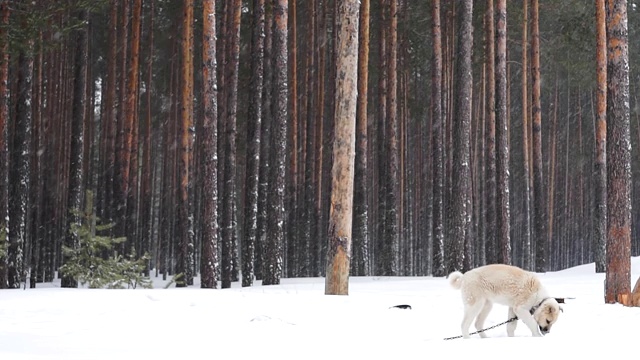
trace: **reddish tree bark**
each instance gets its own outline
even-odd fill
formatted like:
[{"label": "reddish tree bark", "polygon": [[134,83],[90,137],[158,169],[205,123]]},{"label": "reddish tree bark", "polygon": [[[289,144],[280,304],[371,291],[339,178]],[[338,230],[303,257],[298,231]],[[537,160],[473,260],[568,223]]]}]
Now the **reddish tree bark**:
[{"label": "reddish tree bark", "polygon": [[594,250],[595,270],[600,273],[605,272],[606,258],[605,254],[607,233],[606,229],[607,227],[607,196],[606,141],[607,121],[606,117],[607,105],[607,53],[606,30],[605,0],[595,0],[596,12],[596,30],[597,34],[596,43],[596,72],[597,76],[596,103],[595,156],[595,174],[594,185],[595,207],[595,219]]},{"label": "reddish tree bark", "polygon": [[630,267],[631,232],[631,151],[630,128],[629,87],[629,66],[627,12],[627,0],[608,0],[606,4],[607,39],[607,139],[606,143],[607,185],[607,227],[605,297],[605,303],[620,302],[620,296],[630,293],[631,288]]},{"label": "reddish tree bark", "polygon": [[217,205],[218,198],[217,179],[217,104],[216,37],[215,13],[216,5],[216,0],[204,0],[203,5],[203,71],[204,87],[203,91],[204,103],[203,134],[203,162],[204,166],[203,203],[202,253],[201,266],[201,288],[216,288],[219,277],[218,248],[219,237]]},{"label": "reddish tree bark", "polygon": [[351,244],[353,212],[353,184],[354,178],[356,114],[357,96],[358,32],[359,0],[341,0],[338,5],[336,77],[335,124],[333,155],[334,159],[332,171],[332,180],[328,238],[325,290],[326,295],[348,295],[349,273],[351,254]]}]

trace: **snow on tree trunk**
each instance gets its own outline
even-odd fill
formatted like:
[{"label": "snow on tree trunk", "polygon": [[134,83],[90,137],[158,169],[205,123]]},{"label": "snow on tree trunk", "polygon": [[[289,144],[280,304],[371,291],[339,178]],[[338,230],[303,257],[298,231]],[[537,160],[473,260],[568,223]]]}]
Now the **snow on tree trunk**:
[{"label": "snow on tree trunk", "polygon": [[270,166],[272,162],[271,143],[271,129],[273,120],[273,99],[272,95],[273,89],[273,45],[272,37],[273,31],[273,13],[271,4],[265,3],[265,36],[264,63],[265,61],[263,91],[261,131],[260,138],[260,161],[258,193],[257,233],[255,273],[257,279],[263,279],[264,271],[266,243],[267,239],[268,205],[268,199]]},{"label": "snow on tree trunk", "polygon": [[[531,144],[529,130],[530,126],[529,109],[528,77],[529,75],[528,71],[522,71],[522,106],[523,142],[522,146],[523,152],[523,176],[524,180],[523,227],[522,231],[523,235],[521,258],[522,267],[527,270],[532,270],[531,237],[531,179],[530,158]],[[528,69],[528,49],[527,45],[528,39],[528,10],[527,1],[523,1],[523,8],[522,39],[522,65],[524,69]]]},{"label": "snow on tree trunk", "polygon": [[471,124],[472,79],[471,56],[471,49],[473,40],[472,17],[473,4],[471,0],[463,0],[458,2],[458,26],[457,33],[459,37],[456,59],[456,93],[454,109],[453,138],[454,145],[453,150],[453,161],[452,216],[450,245],[446,260],[446,266],[447,272],[463,269],[464,251],[463,247],[465,238],[469,229],[468,217],[470,213],[469,189],[471,185],[470,178],[470,145],[469,140]]},{"label": "snow on tree trunk", "polygon": [[[67,218],[65,241],[65,246],[71,249],[79,249],[80,241],[78,232],[82,224],[83,175],[83,128],[85,120],[86,93],[85,89],[87,80],[86,76],[88,63],[88,38],[86,21],[88,16],[87,10],[79,10],[78,19],[81,23],[80,27],[76,29],[73,96],[71,125],[71,138],[69,180],[69,186],[67,206],[70,212]],[[77,279],[62,273],[61,287],[77,288],[78,284]],[[64,263],[71,259],[64,257]]]},{"label": "snow on tree trunk", "polygon": [[[9,221],[8,264],[8,288],[19,288],[24,269],[24,249],[27,237],[27,216],[29,209],[29,192],[31,164],[32,100],[33,57],[32,52],[33,44],[30,40],[19,53],[17,75],[18,80],[15,114],[16,119],[13,142],[14,146],[11,160],[10,177]],[[23,27],[29,26],[23,23]]]},{"label": "snow on tree trunk", "polygon": [[442,61],[442,34],[440,17],[440,0],[434,0],[432,3],[432,30],[433,42],[432,81],[431,85],[432,91],[432,134],[433,178],[433,242],[432,251],[433,263],[431,271],[432,275],[437,276],[445,276],[444,265],[444,181],[443,134],[442,91],[442,70],[443,66]]},{"label": "snow on tree trunk", "polygon": [[367,132],[368,122],[367,108],[368,88],[369,42],[370,0],[362,0],[360,6],[359,40],[358,71],[356,126],[357,127],[356,140],[355,168],[354,183],[354,205],[353,228],[353,253],[352,270],[355,276],[371,276],[369,260],[368,202],[367,198],[368,188],[368,136]]},{"label": "snow on tree trunk", "polygon": [[254,277],[255,248],[257,239],[258,189],[260,156],[260,141],[261,127],[264,56],[265,10],[265,0],[255,0],[253,10],[251,68],[250,100],[248,112],[247,139],[247,160],[245,202],[245,235],[242,242],[243,250],[243,257],[242,286],[252,286]]},{"label": "snow on tree trunk", "polygon": [[594,181],[595,211],[595,233],[593,246],[594,250],[595,270],[600,273],[605,272],[606,258],[605,254],[607,233],[607,191],[606,147],[607,101],[607,54],[605,0],[596,0],[596,28],[597,32],[596,51],[596,59],[597,63],[596,70],[597,75],[596,126],[595,134],[596,138],[595,155]]},{"label": "snow on tree trunk", "polygon": [[222,267],[221,284],[222,288],[229,288],[233,279],[237,277],[234,271],[236,240],[236,194],[236,168],[237,106],[238,78],[241,14],[242,0],[234,0],[228,10],[232,12],[232,23],[228,25],[230,38],[226,39],[229,43],[229,52],[227,60],[226,74],[228,78],[226,93],[227,97],[226,109],[227,113],[223,115],[225,119],[225,133],[224,170],[224,189],[222,193],[223,198],[222,217]]},{"label": "snow on tree trunk", "polygon": [[181,101],[181,106],[178,137],[179,150],[178,165],[180,179],[178,192],[177,207],[177,237],[179,241],[179,250],[176,273],[183,274],[183,280],[176,284],[181,287],[186,286],[192,281],[192,263],[193,245],[191,241],[190,230],[189,184],[191,180],[190,173],[190,135],[193,119],[193,73],[191,69],[193,52],[192,41],[193,31],[193,11],[194,7],[193,0],[186,0],[184,3],[183,30],[181,42],[182,48],[182,63],[181,70],[182,74]]},{"label": "snow on tree trunk", "polygon": [[627,0],[609,0],[606,6],[607,36],[607,138],[606,142],[607,184],[607,223],[605,303],[613,303],[619,300],[619,296],[629,293],[631,289],[630,266],[631,232],[631,151],[630,128],[629,85],[628,32],[627,17]]},{"label": "snow on tree trunk", "polygon": [[[545,227],[545,217],[544,196],[545,186],[543,182],[542,139],[542,124],[540,60],[539,6],[538,8],[538,0],[531,0],[530,7],[531,17],[531,50],[532,112],[533,177],[534,195],[533,199],[534,217],[534,232],[536,240],[535,248],[536,248],[535,269],[538,273],[547,271],[548,244],[549,239]],[[553,183],[548,186],[553,187]]]},{"label": "snow on tree trunk", "polygon": [[3,1],[0,4],[0,52],[2,55],[0,58],[0,289],[5,289],[8,285],[7,260],[8,222],[9,179],[8,174],[8,132],[9,100],[8,84],[9,58],[9,47],[7,26],[9,22],[10,11],[8,1]]},{"label": "snow on tree trunk", "polygon": [[203,65],[204,95],[203,104],[204,108],[203,131],[203,162],[204,166],[203,181],[203,214],[201,274],[201,288],[216,288],[219,277],[218,243],[219,239],[218,216],[217,161],[217,83],[215,6],[216,0],[204,0],[203,5]]},{"label": "snow on tree trunk", "polygon": [[283,258],[284,225],[285,213],[284,201],[285,195],[285,167],[287,138],[286,134],[287,126],[287,102],[288,96],[287,73],[287,38],[288,0],[277,0],[274,6],[273,46],[274,66],[273,88],[275,97],[273,113],[272,142],[273,161],[270,168],[271,172],[268,197],[267,229],[263,268],[264,278],[263,285],[278,285],[282,274]]},{"label": "snow on tree trunk", "polygon": [[333,154],[332,183],[329,222],[325,290],[325,294],[332,295],[348,295],[348,284],[351,253],[353,210],[353,198],[355,154],[355,135],[357,98],[358,28],[359,0],[341,0],[338,5],[336,77],[335,123]]},{"label": "snow on tree trunk", "polygon": [[506,59],[507,47],[507,9],[506,0],[498,0],[497,4],[496,35],[497,48],[496,51],[496,113],[497,171],[497,218],[498,222],[497,231],[498,259],[500,263],[511,264],[510,227],[510,209],[509,198],[510,194],[509,185],[509,152],[507,106],[507,63]]},{"label": "snow on tree trunk", "polygon": [[495,33],[494,10],[493,0],[487,0],[486,17],[486,30],[485,34],[486,52],[487,91],[486,148],[486,185],[485,206],[486,228],[486,259],[487,263],[494,263],[498,261],[497,232],[497,201],[496,138],[496,121],[495,94],[496,90],[495,85]]}]

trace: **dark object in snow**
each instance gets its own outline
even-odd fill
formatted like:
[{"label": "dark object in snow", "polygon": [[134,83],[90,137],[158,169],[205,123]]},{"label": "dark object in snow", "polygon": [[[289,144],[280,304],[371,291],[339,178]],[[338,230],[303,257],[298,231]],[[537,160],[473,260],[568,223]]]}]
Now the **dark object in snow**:
[{"label": "dark object in snow", "polygon": [[572,297],[567,297],[565,298],[555,298],[556,301],[560,304],[562,304],[566,303],[565,299],[576,299]]},{"label": "dark object in snow", "polygon": [[405,304],[400,304],[402,305],[397,305],[390,307],[392,308],[407,309],[411,309],[413,308],[409,305]]}]

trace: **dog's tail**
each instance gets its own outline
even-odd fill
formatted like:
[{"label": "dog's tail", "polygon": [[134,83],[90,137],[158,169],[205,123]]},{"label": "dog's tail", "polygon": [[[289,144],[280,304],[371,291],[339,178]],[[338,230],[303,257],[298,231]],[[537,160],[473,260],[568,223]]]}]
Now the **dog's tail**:
[{"label": "dog's tail", "polygon": [[449,280],[449,284],[455,289],[458,290],[461,288],[462,284],[462,279],[463,275],[462,273],[458,271],[453,271],[455,272],[450,273],[447,278]]}]

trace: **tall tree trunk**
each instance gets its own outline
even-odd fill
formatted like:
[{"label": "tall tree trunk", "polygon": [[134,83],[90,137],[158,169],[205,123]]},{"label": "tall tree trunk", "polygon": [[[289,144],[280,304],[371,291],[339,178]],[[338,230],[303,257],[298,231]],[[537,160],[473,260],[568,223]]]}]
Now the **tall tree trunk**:
[{"label": "tall tree trunk", "polygon": [[203,177],[204,181],[203,190],[203,220],[201,274],[201,288],[216,288],[219,277],[218,247],[219,237],[217,199],[218,195],[217,182],[217,96],[216,47],[216,29],[215,18],[216,0],[204,0],[203,5],[203,71],[204,87],[203,91],[204,103],[203,134],[203,158],[204,170]]},{"label": "tall tree trunk", "polygon": [[105,113],[103,118],[103,169],[104,177],[102,182],[104,195],[98,199],[102,198],[102,216],[106,223],[112,223],[115,215],[113,211],[114,197],[114,193],[115,151],[115,143],[117,127],[117,84],[118,80],[117,75],[118,21],[118,0],[111,0],[108,24],[108,40],[106,82],[106,90],[104,102]]},{"label": "tall tree trunk", "polygon": [[[119,93],[117,119],[117,129],[115,150],[116,152],[115,160],[114,189],[113,191],[115,211],[114,210],[115,221],[114,232],[116,237],[122,237],[126,236],[126,208],[129,188],[130,152],[130,148],[126,145],[131,143],[132,131],[131,125],[128,121],[126,106],[127,82],[128,44],[129,0],[122,0],[122,20],[119,39],[120,61],[121,63],[119,85]],[[126,245],[122,245],[118,248],[120,252],[125,252]]]},{"label": "tall tree trunk", "polygon": [[314,261],[314,256],[312,242],[317,231],[316,210],[316,200],[315,196],[317,188],[314,185],[315,176],[316,144],[316,130],[321,121],[316,118],[318,115],[313,105],[318,106],[317,102],[318,96],[314,93],[317,91],[316,84],[320,82],[317,76],[313,76],[318,70],[318,61],[316,60],[317,50],[316,38],[318,6],[316,0],[311,0],[307,2],[309,7],[308,11],[307,36],[306,103],[307,110],[306,115],[305,165],[304,174],[304,210],[302,216],[302,246],[299,248],[304,255],[301,261],[301,276],[312,276],[312,269]]},{"label": "tall tree trunk", "polygon": [[508,115],[507,111],[508,107],[507,98],[508,94],[507,89],[507,48],[506,43],[507,33],[507,19],[506,0],[497,0],[496,39],[497,43],[496,60],[496,123],[497,159],[497,214],[498,226],[497,243],[499,247],[499,262],[511,265],[510,227],[510,209],[509,198],[510,194],[509,183],[509,150]]},{"label": "tall tree trunk", "polygon": [[[8,272],[8,288],[19,288],[24,272],[24,249],[27,239],[27,223],[29,204],[29,192],[31,165],[32,101],[33,57],[33,40],[28,40],[19,51],[17,66],[17,89],[15,105],[15,126],[13,132],[13,150],[11,158],[11,166],[9,170],[10,182],[9,215],[9,239],[7,252]],[[24,14],[21,24],[22,31],[28,31],[26,19]]]},{"label": "tall tree trunk", "polygon": [[300,191],[299,182],[299,153],[301,150],[299,136],[299,124],[300,122],[298,104],[298,28],[298,16],[297,1],[292,1],[289,8],[290,13],[289,17],[290,25],[289,23],[290,34],[289,38],[291,50],[289,52],[290,59],[289,60],[291,80],[289,84],[290,90],[290,111],[291,125],[290,138],[291,146],[288,185],[288,204],[289,208],[287,221],[288,225],[287,236],[288,248],[288,277],[299,277],[301,258],[300,246],[303,242],[299,235],[298,229],[302,227],[300,214],[298,210],[298,200]]},{"label": "tall tree trunk", "polygon": [[[141,22],[142,0],[133,0],[131,26],[131,47],[128,72],[127,91],[125,106],[125,129],[131,128],[131,136],[127,138],[125,145],[126,150],[129,155],[129,169],[127,199],[126,220],[126,233],[128,246],[125,250],[129,254],[133,250],[138,250],[137,233],[136,235],[138,216],[138,149],[139,127],[138,105],[139,91],[140,40],[141,32]],[[139,252],[137,255],[142,256]]]},{"label": "tall tree trunk", "polygon": [[398,184],[399,176],[398,171],[399,165],[398,140],[397,83],[398,85],[397,68],[397,31],[398,27],[397,0],[386,0],[389,12],[387,62],[387,118],[385,124],[385,146],[387,170],[385,174],[386,187],[385,192],[385,215],[383,240],[387,245],[388,257],[384,274],[389,275],[400,275],[400,244],[398,208]]},{"label": "tall tree trunk", "polygon": [[458,25],[457,34],[459,38],[456,54],[456,78],[455,82],[456,90],[453,125],[454,132],[453,163],[452,213],[451,235],[449,253],[446,259],[446,266],[447,272],[463,269],[464,251],[464,240],[469,230],[468,226],[469,222],[467,218],[470,214],[469,189],[471,185],[470,178],[470,143],[472,80],[471,55],[473,37],[472,20],[473,4],[472,0],[461,0],[456,3],[458,12],[457,19]]},{"label": "tall tree trunk", "polygon": [[229,24],[230,44],[230,52],[228,58],[227,74],[228,78],[226,113],[225,132],[224,173],[223,207],[222,212],[222,288],[230,288],[232,279],[237,276],[234,272],[234,265],[236,254],[236,233],[237,229],[235,212],[236,192],[236,154],[237,118],[238,76],[239,58],[241,9],[242,5],[241,0],[235,0],[228,10],[233,12],[232,17],[233,21]]},{"label": "tall tree trunk", "polygon": [[528,36],[527,32],[528,28],[528,12],[527,1],[523,1],[523,8],[522,39],[522,110],[523,144],[523,172],[524,186],[523,191],[524,195],[523,214],[522,266],[528,270],[533,270],[532,266],[531,249],[531,217],[530,213],[531,205],[531,191],[530,176],[531,172],[529,156],[530,152],[529,121],[529,116],[528,69]]},{"label": "tall tree trunk", "polygon": [[8,172],[9,168],[8,159],[8,134],[9,100],[8,80],[9,64],[9,48],[8,27],[10,15],[9,1],[5,0],[0,3],[0,78],[0,289],[4,289],[8,287],[7,260],[5,250],[7,245],[8,227],[8,223],[6,219],[8,218],[9,182]]},{"label": "tall tree trunk", "polygon": [[[548,215],[547,234],[548,243],[552,241],[554,232],[555,206],[556,178],[557,168],[556,164],[557,160],[557,147],[558,139],[557,129],[559,100],[558,89],[558,74],[556,74],[553,108],[553,112],[551,128],[550,150],[549,159],[548,192],[547,217]],[[548,256],[549,249],[548,246],[546,251]]]},{"label": "tall tree trunk", "polygon": [[608,0],[606,6],[607,38],[607,131],[606,149],[607,179],[607,224],[605,302],[610,303],[619,302],[619,296],[630,293],[631,288],[630,267],[631,229],[631,153],[630,130],[629,86],[628,30],[627,25],[627,0]]},{"label": "tall tree trunk", "polygon": [[538,0],[531,0],[530,6],[531,18],[531,47],[532,111],[533,173],[534,199],[533,197],[534,219],[534,232],[536,240],[536,252],[535,271],[544,273],[547,269],[548,245],[550,240],[547,236],[544,228],[545,224],[544,191],[542,157],[542,134],[541,91],[540,64],[540,44],[539,21],[539,7]]},{"label": "tall tree trunk", "polygon": [[368,78],[370,31],[370,0],[362,0],[360,4],[359,35],[357,87],[358,91],[356,117],[356,144],[354,186],[353,246],[353,262],[352,269],[354,275],[365,276],[371,275],[369,260],[369,252],[368,203],[367,194],[369,189],[367,180],[368,159],[367,155],[368,147],[368,110],[367,102],[368,96]]},{"label": "tall tree trunk", "polygon": [[595,139],[595,177],[594,181],[595,211],[595,229],[594,242],[593,246],[594,250],[595,270],[599,273],[605,272],[606,258],[605,253],[607,233],[607,189],[606,146],[607,118],[607,51],[606,28],[605,0],[596,0],[596,28],[597,32],[596,51],[596,59],[597,87],[596,91],[597,99]]},{"label": "tall tree trunk", "polygon": [[[388,186],[386,177],[387,175],[386,157],[388,154],[385,148],[386,140],[385,130],[387,119],[387,78],[388,74],[387,57],[387,10],[386,0],[378,0],[379,6],[379,49],[377,101],[377,115],[378,115],[376,127],[377,131],[376,138],[377,149],[378,189],[378,194],[386,194]],[[378,196],[377,203],[377,230],[376,273],[384,275],[389,275],[388,265],[391,261],[391,243],[385,238],[386,226],[386,196]]]},{"label": "tall tree trunk", "polygon": [[432,77],[431,89],[432,99],[432,127],[433,187],[433,245],[432,254],[433,262],[431,273],[435,276],[445,276],[444,265],[444,170],[443,143],[444,127],[442,108],[443,62],[442,55],[442,43],[440,13],[440,0],[434,0],[432,3],[432,24],[433,44]]},{"label": "tall tree trunk", "polygon": [[332,180],[329,222],[325,288],[325,294],[332,295],[348,295],[349,272],[351,253],[353,209],[353,198],[355,151],[355,138],[358,74],[358,56],[359,0],[341,0],[338,4],[336,78],[335,118],[336,122],[334,135]]},{"label": "tall tree trunk", "polygon": [[286,138],[287,122],[287,101],[288,97],[287,72],[288,0],[276,0],[274,7],[273,48],[274,64],[275,69],[273,78],[274,86],[274,111],[272,139],[273,162],[271,164],[271,171],[268,200],[269,206],[268,210],[267,239],[265,251],[264,276],[263,285],[274,285],[279,284],[282,273],[285,207],[284,197],[285,183]]},{"label": "tall tree trunk", "polygon": [[[88,18],[87,10],[79,10],[78,19],[83,25],[76,30],[74,72],[73,101],[72,105],[70,162],[68,204],[69,213],[67,219],[66,233],[64,245],[71,249],[77,249],[81,246],[79,233],[82,219],[83,179],[83,150],[84,136],[83,132],[85,116],[88,57],[88,40],[86,22]],[[61,287],[76,288],[79,282],[72,276],[62,273]],[[62,260],[66,263],[70,259],[66,257]]]},{"label": "tall tree trunk", "polygon": [[[149,51],[147,62],[147,86],[146,95],[147,111],[144,125],[142,177],[141,202],[141,220],[140,235],[142,249],[139,255],[144,255],[144,253],[152,254],[152,225],[153,221],[152,194],[152,180],[153,172],[151,150],[152,152],[152,114],[153,72],[154,42],[154,24],[155,0],[150,0],[149,9],[148,39]],[[149,270],[149,263],[147,263],[146,273],[148,276]]]},{"label": "tall tree trunk", "polygon": [[184,0],[183,24],[181,44],[182,61],[181,74],[182,81],[181,92],[181,104],[178,136],[179,156],[178,166],[180,178],[177,203],[177,237],[179,241],[179,252],[176,272],[184,274],[183,281],[178,282],[176,286],[185,287],[193,280],[192,268],[193,245],[191,241],[189,221],[189,184],[192,180],[190,176],[190,131],[193,120],[193,74],[191,70],[193,54],[192,40],[193,32],[193,13],[194,7],[193,0]]},{"label": "tall tree trunk", "polygon": [[486,225],[486,257],[487,263],[494,263],[498,262],[497,225],[497,181],[496,158],[496,100],[495,95],[496,91],[495,66],[495,33],[494,10],[493,0],[487,0],[486,17],[486,23],[487,29],[485,33],[486,51],[486,55],[485,59],[487,68],[487,112],[486,124],[487,128],[486,139],[486,195],[485,199]]},{"label": "tall tree trunk", "polygon": [[255,249],[257,238],[258,185],[259,179],[260,153],[260,142],[262,111],[262,102],[264,59],[265,11],[265,0],[253,0],[253,9],[251,68],[251,79],[250,88],[247,131],[247,158],[245,194],[245,235],[242,242],[243,250],[243,257],[242,286],[249,286],[253,285],[254,275]]},{"label": "tall tree trunk", "polygon": [[256,271],[256,279],[263,279],[264,275],[264,267],[266,258],[268,213],[269,170],[272,163],[271,142],[271,130],[273,119],[272,95],[273,85],[273,25],[273,7],[271,1],[265,4],[265,43],[264,60],[265,64],[264,75],[261,130],[260,139],[260,162],[258,194],[257,235],[255,272]]}]

